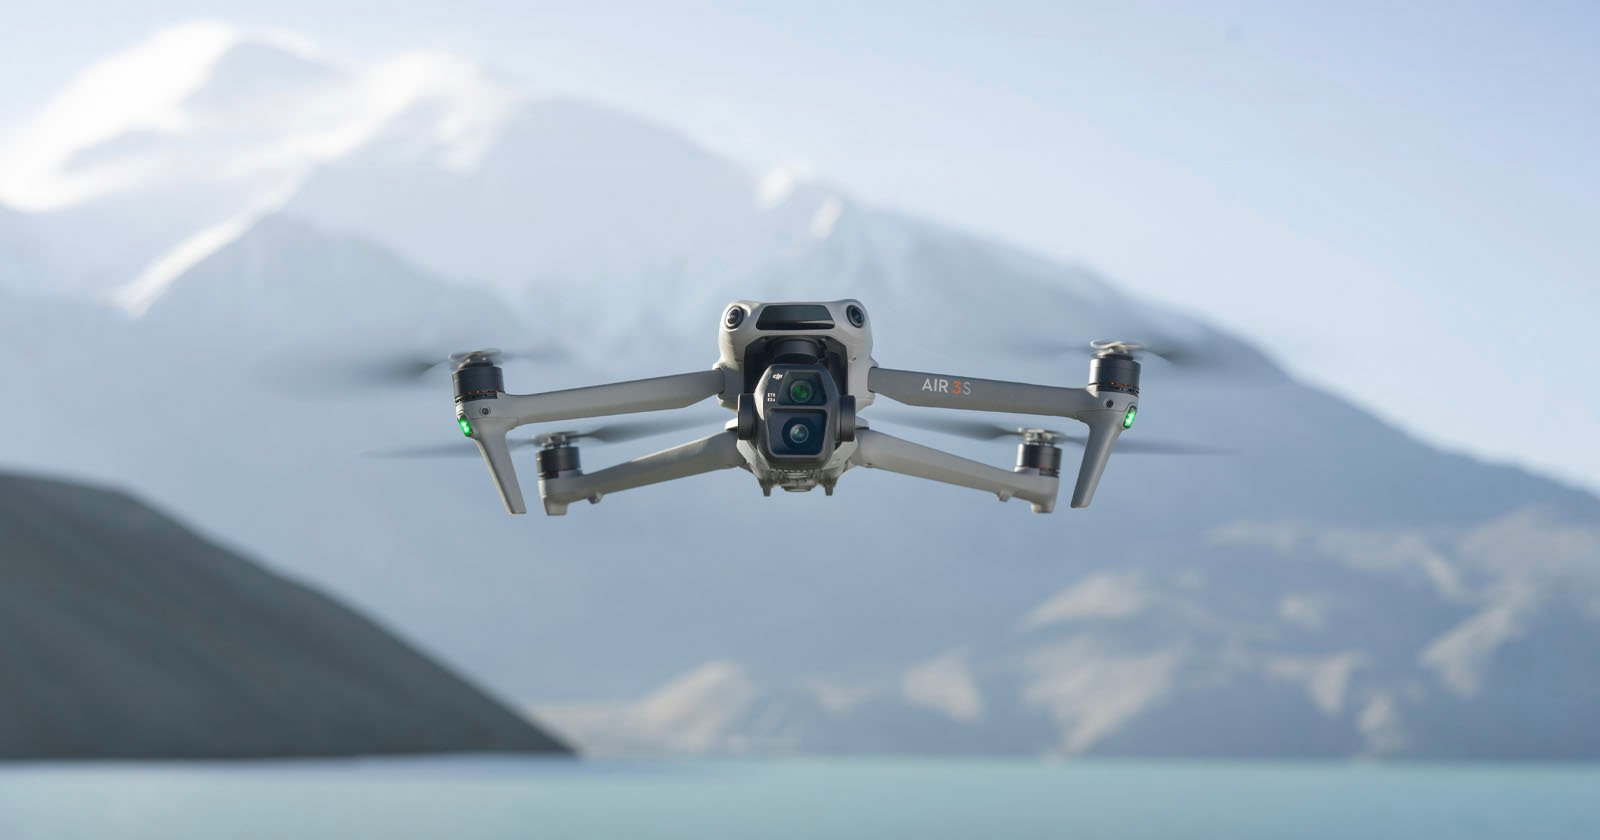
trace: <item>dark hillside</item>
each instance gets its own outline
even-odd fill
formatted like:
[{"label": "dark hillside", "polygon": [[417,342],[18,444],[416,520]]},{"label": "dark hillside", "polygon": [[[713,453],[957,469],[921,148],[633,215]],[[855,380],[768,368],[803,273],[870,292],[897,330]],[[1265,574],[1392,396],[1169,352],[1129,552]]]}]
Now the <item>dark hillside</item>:
[{"label": "dark hillside", "polygon": [[566,746],[352,610],[202,538],[127,495],[68,482],[0,473],[0,758],[213,758],[440,752],[566,752]]}]

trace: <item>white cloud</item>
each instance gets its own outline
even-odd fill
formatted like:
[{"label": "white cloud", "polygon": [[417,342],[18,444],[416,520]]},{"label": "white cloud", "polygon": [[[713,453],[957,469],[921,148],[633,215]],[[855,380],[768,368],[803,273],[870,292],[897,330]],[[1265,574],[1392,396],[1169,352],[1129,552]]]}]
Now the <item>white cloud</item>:
[{"label": "white cloud", "polygon": [[758,180],[754,205],[759,209],[769,209],[782,203],[792,195],[798,183],[804,176],[795,167],[781,166],[769,171]]},{"label": "white cloud", "polygon": [[1523,614],[1533,606],[1529,597],[1510,599],[1483,609],[1431,643],[1419,656],[1419,662],[1434,671],[1445,686],[1459,696],[1470,697],[1479,692],[1494,654],[1503,644],[1521,635]]},{"label": "white cloud", "polygon": [[1352,671],[1368,663],[1368,656],[1358,651],[1346,651],[1325,657],[1276,657],[1267,661],[1266,669],[1269,674],[1280,679],[1303,683],[1309,697],[1322,713],[1332,718],[1342,710]]},{"label": "white cloud", "polygon": [[901,692],[909,703],[940,712],[957,721],[972,722],[983,718],[984,706],[981,694],[968,665],[964,650],[953,650],[909,669],[902,675]]},{"label": "white cloud", "polygon": [[810,224],[810,234],[817,239],[825,239],[829,236],[842,215],[844,208],[843,202],[835,196],[830,196],[822,201],[812,218]]},{"label": "white cloud", "polygon": [[1278,601],[1277,614],[1285,621],[1306,630],[1315,632],[1324,629],[1327,623],[1329,608],[1327,599],[1313,595],[1303,594],[1286,594]]},{"label": "white cloud", "polygon": [[1133,655],[1121,655],[1105,650],[1089,637],[1077,637],[1069,641],[1040,648],[1024,656],[1023,667],[1026,677],[1023,692],[1024,703],[1046,710],[1061,729],[1060,751],[1079,754],[1111,734],[1170,691],[1180,658],[1178,651],[1172,649]]},{"label": "white cloud", "polygon": [[1390,694],[1379,692],[1370,699],[1358,717],[1358,727],[1365,738],[1368,752],[1374,755],[1383,755],[1397,752],[1408,743],[1396,703]]},{"label": "white cloud", "polygon": [[648,753],[704,754],[711,753],[781,752],[793,750],[798,736],[788,729],[784,708],[774,703],[770,688],[757,680],[740,664],[726,659],[705,662],[639,700],[619,703],[540,704],[530,711],[576,741],[589,754]]},{"label": "white cloud", "polygon": [[1082,620],[1124,618],[1142,611],[1150,600],[1142,584],[1142,576],[1135,572],[1100,572],[1086,577],[1054,595],[1024,616],[1020,623],[1020,630],[1029,631],[1054,624]]}]

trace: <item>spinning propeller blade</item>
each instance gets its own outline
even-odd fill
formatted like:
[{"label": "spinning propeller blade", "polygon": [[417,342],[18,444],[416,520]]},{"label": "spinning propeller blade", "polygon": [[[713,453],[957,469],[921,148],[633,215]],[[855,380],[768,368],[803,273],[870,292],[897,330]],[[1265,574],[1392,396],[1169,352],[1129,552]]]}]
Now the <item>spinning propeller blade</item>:
[{"label": "spinning propeller blade", "polygon": [[567,430],[543,433],[535,438],[540,445],[582,439],[587,439],[602,443],[619,443],[708,424],[708,419],[689,417],[676,417],[617,422],[603,425],[584,430]]},{"label": "spinning propeller blade", "polygon": [[[437,444],[389,448],[376,450],[371,450],[361,453],[363,457],[391,459],[419,459],[445,457],[478,457],[478,451],[471,441],[463,439],[459,441],[447,444]],[[525,448],[535,445],[534,439],[521,439],[507,442],[510,448]]]},{"label": "spinning propeller blade", "polygon": [[[561,444],[583,439],[604,443],[619,443],[709,424],[714,421],[703,417],[677,417],[679,418],[627,421],[603,425],[584,430],[566,430],[541,433],[531,438],[508,440],[508,446],[514,449]],[[443,457],[479,457],[478,450],[469,439],[451,443],[389,448],[364,452],[362,456],[389,459],[419,459]]]},{"label": "spinning propeller blade", "polygon": [[[1083,437],[1054,430],[1012,426],[986,421],[937,416],[919,417],[896,413],[881,419],[899,424],[976,440],[997,440],[1009,437],[1026,437],[1030,432],[1046,436],[1055,441],[1061,441],[1082,447],[1086,441]],[[1166,441],[1152,441],[1125,437],[1116,444],[1117,453],[1183,455],[1233,455],[1235,451],[1226,448]]]},{"label": "spinning propeller blade", "polygon": [[[1148,343],[1116,340],[1097,339],[1087,342],[1088,356],[1113,355],[1126,355],[1137,359],[1151,356],[1161,359],[1174,368],[1190,373],[1223,373],[1253,371],[1259,368],[1259,363],[1239,357],[1238,353],[1226,353],[1212,342],[1181,341],[1174,339],[1159,339]],[[1020,355],[1041,356],[1069,356],[1082,354],[1085,346],[1081,341],[1057,339],[1027,340],[1007,345],[1010,350]]]},{"label": "spinning propeller blade", "polygon": [[324,389],[330,386],[347,388],[411,386],[431,380],[436,371],[451,370],[473,355],[485,356],[496,363],[513,360],[558,361],[567,357],[563,351],[552,347],[528,347],[509,352],[492,348],[456,353],[433,352],[367,353],[346,348],[314,351],[303,349],[289,356],[270,357],[261,369],[268,382],[293,390]]}]

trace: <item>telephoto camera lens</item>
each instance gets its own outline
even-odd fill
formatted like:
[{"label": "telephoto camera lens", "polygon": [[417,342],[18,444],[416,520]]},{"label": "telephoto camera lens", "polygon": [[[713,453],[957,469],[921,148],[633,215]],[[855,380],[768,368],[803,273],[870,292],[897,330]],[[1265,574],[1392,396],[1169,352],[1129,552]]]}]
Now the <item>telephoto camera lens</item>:
[{"label": "telephoto camera lens", "polygon": [[785,432],[791,444],[798,446],[805,444],[811,436],[811,430],[809,426],[802,422],[793,422]]},{"label": "telephoto camera lens", "polygon": [[795,379],[789,385],[789,397],[794,403],[807,404],[811,402],[814,396],[815,390],[811,382],[805,379]]}]

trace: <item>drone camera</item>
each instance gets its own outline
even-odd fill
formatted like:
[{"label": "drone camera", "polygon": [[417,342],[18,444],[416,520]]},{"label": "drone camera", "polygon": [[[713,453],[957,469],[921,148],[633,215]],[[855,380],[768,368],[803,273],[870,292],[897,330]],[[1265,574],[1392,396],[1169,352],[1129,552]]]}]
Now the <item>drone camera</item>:
[{"label": "drone camera", "polygon": [[777,403],[786,406],[809,406],[821,404],[825,399],[825,393],[820,381],[818,372],[792,371],[785,374],[779,389]]},{"label": "drone camera", "polygon": [[827,459],[834,447],[840,398],[831,374],[825,367],[815,363],[771,365],[762,378],[762,383],[756,396],[764,421],[766,454],[775,461],[781,462],[817,464]]},{"label": "drone camera", "polygon": [[825,415],[785,413],[774,413],[772,427],[780,429],[780,433],[769,443],[771,454],[780,458],[795,457],[813,458],[821,453],[825,442]]}]

